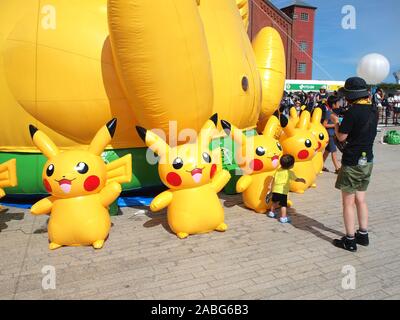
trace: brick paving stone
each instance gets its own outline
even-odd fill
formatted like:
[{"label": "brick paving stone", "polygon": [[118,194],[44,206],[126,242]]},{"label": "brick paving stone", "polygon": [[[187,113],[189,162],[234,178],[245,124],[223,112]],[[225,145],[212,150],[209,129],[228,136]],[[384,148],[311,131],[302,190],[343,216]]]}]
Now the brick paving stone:
[{"label": "brick paving stone", "polygon": [[[292,224],[285,225],[244,208],[241,195],[220,195],[229,229],[224,233],[215,232],[192,236],[184,240],[179,239],[167,228],[165,211],[156,214],[149,212],[147,208],[122,208],[122,215],[112,217],[113,227],[102,251],[88,247],[66,247],[49,252],[46,227],[48,216],[32,216],[28,210],[9,207],[7,211],[0,214],[0,299],[243,299],[400,299],[400,211],[400,199],[397,191],[400,187],[400,174],[398,162],[399,147],[376,143],[374,172],[368,195],[370,214],[370,247],[362,247],[354,254],[334,247],[330,242],[344,233],[341,211],[340,192],[333,188],[336,177],[334,173],[324,173],[318,177],[317,189],[311,189],[302,195],[294,194],[288,195],[295,205],[288,211],[292,216]],[[56,290],[44,290],[41,286],[43,275],[41,271],[46,264],[56,267]],[[343,276],[342,267],[351,264],[356,270],[356,290],[344,290],[341,286]],[[334,169],[329,158],[327,163],[328,169]]]}]

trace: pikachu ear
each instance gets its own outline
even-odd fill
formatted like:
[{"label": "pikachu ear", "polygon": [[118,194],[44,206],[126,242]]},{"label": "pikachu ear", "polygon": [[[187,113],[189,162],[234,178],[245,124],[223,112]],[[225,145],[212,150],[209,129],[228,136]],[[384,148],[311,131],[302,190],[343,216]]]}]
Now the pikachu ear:
[{"label": "pikachu ear", "polygon": [[280,117],[280,123],[283,130],[285,134],[289,137],[291,137],[295,135],[295,127],[292,120],[288,120],[287,117],[281,114]]},{"label": "pikachu ear", "polygon": [[311,123],[316,124],[321,122],[322,116],[322,109],[318,107],[316,108],[315,108],[312,114]]},{"label": "pikachu ear", "polygon": [[205,145],[208,146],[208,145],[211,141],[213,137],[216,132],[216,127],[218,119],[218,116],[216,112],[203,126],[200,131],[199,137],[200,143]]},{"label": "pikachu ear", "polygon": [[294,126],[296,126],[298,122],[299,119],[296,108],[295,107],[291,107],[289,111],[291,121],[293,122]]},{"label": "pikachu ear", "polygon": [[37,147],[48,159],[53,157],[59,154],[59,150],[57,147],[47,135],[41,131],[38,130],[35,126],[31,125],[29,125],[29,129],[33,142]]},{"label": "pikachu ear", "polygon": [[221,125],[227,135],[232,137],[235,142],[242,146],[243,150],[245,147],[246,141],[246,137],[241,130],[236,127],[228,122],[229,121],[221,120]]},{"label": "pikachu ear", "polygon": [[118,119],[114,118],[111,120],[97,132],[95,136],[90,144],[88,151],[93,154],[97,155],[101,155],[105,148],[111,141],[116,129],[117,124],[117,120]]},{"label": "pikachu ear", "polygon": [[310,120],[311,116],[309,111],[307,110],[303,110],[301,113],[299,121],[297,126],[298,128],[307,130],[310,124]]},{"label": "pikachu ear", "polygon": [[128,154],[117,160],[111,162],[106,165],[107,175],[107,184],[114,181],[120,183],[127,183],[131,181],[132,175],[132,158],[131,154]]},{"label": "pikachu ear", "polygon": [[277,112],[275,112],[268,120],[268,121],[263,131],[263,135],[265,136],[274,138],[276,134],[277,130],[280,125],[279,117],[279,113]]},{"label": "pikachu ear", "polygon": [[17,178],[16,163],[16,159],[12,159],[2,164],[0,164],[0,188],[9,187],[15,187],[17,184]]},{"label": "pikachu ear", "polygon": [[154,152],[158,155],[161,156],[166,155],[170,148],[169,146],[163,139],[153,132],[142,127],[138,126],[136,126],[136,131],[137,129],[138,134],[148,147]]}]

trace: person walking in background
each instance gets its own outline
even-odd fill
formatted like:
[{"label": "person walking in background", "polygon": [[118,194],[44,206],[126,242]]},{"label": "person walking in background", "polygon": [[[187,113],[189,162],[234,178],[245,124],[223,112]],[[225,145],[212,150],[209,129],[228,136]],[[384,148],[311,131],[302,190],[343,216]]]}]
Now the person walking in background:
[{"label": "person walking in background", "polygon": [[[382,103],[384,96],[383,91],[381,88],[377,88],[376,92],[375,93],[372,97],[372,103],[373,107],[377,109],[377,118],[379,124],[379,122],[381,117],[381,113],[383,117],[383,107]],[[383,123],[383,119],[382,117],[382,121]]]},{"label": "person walking in background", "polygon": [[[340,110],[339,105],[341,99],[336,96],[329,96],[327,100],[327,104],[326,113],[323,123],[324,127],[326,128],[329,135],[329,141],[324,152],[323,156],[324,164],[330,153],[331,155],[333,164],[335,169],[335,173],[338,174],[340,166],[339,162],[337,158],[337,150],[336,145],[334,141],[335,129],[334,117],[332,115],[333,112]],[[322,170],[326,172],[330,171],[324,166]]]},{"label": "person walking in background", "polygon": [[[345,111],[341,125],[339,122],[339,117],[332,113],[332,119],[335,124],[335,135],[340,142],[348,141],[343,151],[342,162],[342,166],[339,172],[335,186],[338,189],[342,192],[343,213],[346,235],[340,239],[335,239],[333,243],[336,246],[351,251],[357,251],[357,244],[365,246],[369,245],[368,228],[368,209],[366,201],[366,192],[369,184],[373,166],[373,145],[377,132],[377,123],[376,110],[370,103],[366,82],[361,78],[357,77],[353,77],[346,80],[344,88],[344,95],[349,104],[349,108]],[[355,208],[356,206],[359,226],[359,230],[355,233]]]}]

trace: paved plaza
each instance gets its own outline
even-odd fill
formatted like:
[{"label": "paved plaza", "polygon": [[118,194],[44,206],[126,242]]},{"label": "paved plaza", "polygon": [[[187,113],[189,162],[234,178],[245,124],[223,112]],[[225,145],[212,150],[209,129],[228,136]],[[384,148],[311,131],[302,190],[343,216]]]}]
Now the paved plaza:
[{"label": "paved plaza", "polygon": [[[325,173],[319,176],[316,189],[311,189],[303,195],[291,194],[294,205],[291,210],[292,224],[282,225],[275,220],[248,210],[243,207],[240,195],[228,196],[221,194],[221,200],[224,206],[228,231],[193,236],[181,241],[168,230],[165,212],[155,214],[148,212],[146,207],[123,208],[121,215],[112,218],[113,225],[110,236],[103,249],[96,251],[90,247],[65,247],[49,252],[46,227],[47,216],[33,216],[26,210],[11,208],[0,214],[0,299],[400,299],[400,147],[380,144],[381,132],[377,138],[375,149],[375,166],[368,198],[370,210],[370,233],[371,245],[366,248],[360,246],[355,254],[333,247],[331,241],[343,233],[340,193],[333,187],[336,175],[332,173]],[[55,289],[43,290],[42,284],[44,266],[54,266],[56,274]],[[344,280],[355,273],[355,289],[348,289]],[[333,168],[329,159],[328,168]]]}]

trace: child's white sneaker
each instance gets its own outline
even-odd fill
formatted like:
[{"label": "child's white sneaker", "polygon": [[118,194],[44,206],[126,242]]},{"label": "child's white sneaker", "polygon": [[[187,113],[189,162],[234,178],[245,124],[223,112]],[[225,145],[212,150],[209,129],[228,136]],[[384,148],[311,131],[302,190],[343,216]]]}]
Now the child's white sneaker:
[{"label": "child's white sneaker", "polygon": [[279,220],[281,223],[290,223],[291,221],[289,217],[287,216],[285,217],[280,217]]},{"label": "child's white sneaker", "polygon": [[276,216],[276,214],[272,211],[271,210],[268,214],[268,217],[273,218],[277,217]]}]

